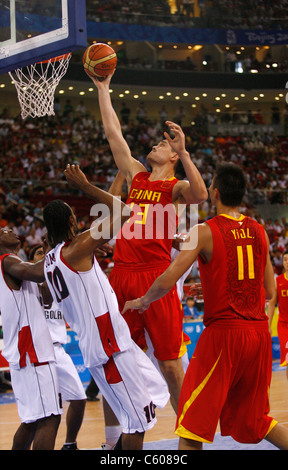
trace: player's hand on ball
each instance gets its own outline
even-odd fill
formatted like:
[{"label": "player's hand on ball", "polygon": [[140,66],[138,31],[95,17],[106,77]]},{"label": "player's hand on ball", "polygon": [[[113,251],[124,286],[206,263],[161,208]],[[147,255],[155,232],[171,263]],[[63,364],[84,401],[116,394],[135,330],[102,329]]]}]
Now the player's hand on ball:
[{"label": "player's hand on ball", "polygon": [[88,74],[86,70],[85,71],[89,77],[93,82],[97,88],[100,88],[102,86],[109,86],[113,75],[114,75],[115,71],[114,71],[110,74],[105,77],[93,77]]}]

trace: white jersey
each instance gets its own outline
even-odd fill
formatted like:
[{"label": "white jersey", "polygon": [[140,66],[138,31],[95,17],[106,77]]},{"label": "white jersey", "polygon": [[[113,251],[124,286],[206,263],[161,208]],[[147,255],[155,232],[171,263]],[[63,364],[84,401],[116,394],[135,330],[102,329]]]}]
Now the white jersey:
[{"label": "white jersey", "polygon": [[53,343],[59,343],[63,345],[67,343],[67,332],[66,323],[61,309],[59,304],[53,300],[52,305],[44,305],[45,316],[47,323],[51,336]]},{"label": "white jersey", "polygon": [[31,364],[55,361],[55,357],[54,350],[51,338],[45,318],[43,309],[40,302],[38,284],[28,281],[22,281],[20,290],[13,290],[7,284],[4,278],[2,262],[7,255],[0,256],[0,309],[2,317],[4,348],[1,353],[9,363],[10,368],[19,369],[26,366],[27,354]]},{"label": "white jersey", "polygon": [[105,364],[114,352],[126,350],[131,344],[131,338],[128,326],[119,311],[117,299],[107,277],[100,267],[95,257],[94,258],[92,267],[89,271],[83,272],[76,271],[67,264],[62,256],[62,249],[65,243],[60,243],[46,255],[44,270],[47,284],[55,301],[59,303],[65,319],[70,327],[79,337],[79,346],[83,356],[84,363],[87,368]]}]

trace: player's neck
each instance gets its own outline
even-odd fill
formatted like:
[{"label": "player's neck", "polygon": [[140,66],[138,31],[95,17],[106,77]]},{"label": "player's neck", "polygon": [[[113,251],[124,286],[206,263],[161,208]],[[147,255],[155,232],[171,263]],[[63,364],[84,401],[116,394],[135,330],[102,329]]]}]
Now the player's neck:
[{"label": "player's neck", "polygon": [[150,181],[163,180],[168,180],[174,177],[175,176],[174,169],[170,168],[172,167],[154,165],[153,166],[150,177],[149,178]]},{"label": "player's neck", "polygon": [[224,206],[224,205],[220,203],[217,207],[217,215],[226,215],[233,218],[238,219],[241,217],[241,214],[238,207],[234,207]]},{"label": "player's neck", "polygon": [[12,253],[16,255],[17,253],[17,252],[18,244],[16,248],[10,247],[12,248],[6,247],[0,247],[0,256],[5,254],[9,254]]}]

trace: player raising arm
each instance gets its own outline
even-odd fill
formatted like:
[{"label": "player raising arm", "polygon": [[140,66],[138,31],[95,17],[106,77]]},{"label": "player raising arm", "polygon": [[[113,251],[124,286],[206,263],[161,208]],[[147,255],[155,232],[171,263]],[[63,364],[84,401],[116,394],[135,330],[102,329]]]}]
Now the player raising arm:
[{"label": "player raising arm", "polygon": [[[161,376],[142,350],[132,341],[128,326],[120,314],[116,297],[107,277],[100,267],[95,257],[94,251],[109,239],[109,236],[99,236],[99,224],[79,234],[75,214],[69,206],[62,201],[49,202],[44,208],[43,215],[47,231],[47,238],[51,246],[51,251],[47,253],[44,268],[47,283],[54,300],[58,302],[66,321],[79,338],[79,346],[82,353],[84,362],[122,427],[122,450],[137,450],[142,449],[144,433],[153,427],[156,421],[155,414],[155,406],[164,407],[169,399],[167,386]],[[110,208],[110,215],[99,222],[104,233],[112,231],[113,220],[119,216],[121,224],[130,216],[130,210],[124,211],[126,206],[113,196],[88,183],[87,179],[78,166],[67,166],[65,173],[67,180],[72,184],[76,184],[99,203]],[[115,199],[116,203],[116,213],[114,213]],[[159,386],[163,382],[163,387]]]},{"label": "player raising arm", "polygon": [[191,450],[202,449],[202,444],[213,442],[217,424],[220,419],[221,435],[231,435],[236,441],[244,443],[257,443],[265,438],[281,449],[288,449],[288,430],[268,415],[270,408],[267,390],[270,386],[272,366],[272,349],[267,316],[265,312],[265,298],[270,299],[274,293],[274,274],[270,259],[268,238],[262,226],[253,220],[240,214],[238,209],[244,195],[246,183],[245,176],[240,168],[230,163],[218,167],[209,190],[212,203],[216,206],[217,216],[193,229],[181,252],[173,263],[154,283],[145,295],[133,301],[127,302],[124,309],[135,309],[145,312],[149,305],[167,293],[177,280],[194,261],[198,257],[204,300],[204,321],[205,328],[198,341],[186,373],[180,395],[176,429],[176,434],[180,436],[179,450]]},{"label": "player raising arm", "polygon": [[[114,255],[114,266],[109,279],[118,299],[120,310],[124,307],[125,301],[135,298],[140,288],[144,292],[171,262],[172,241],[179,223],[178,214],[186,205],[199,203],[207,198],[207,190],[204,182],[185,147],[185,136],[180,126],[170,121],[166,123],[170,132],[164,132],[164,139],[152,148],[147,157],[147,161],[152,170],[148,172],[142,164],[132,157],[130,148],[123,136],[119,120],[112,106],[109,88],[112,75],[108,75],[103,81],[93,80],[98,89],[98,97],[105,133],[118,169],[126,179],[129,193],[126,204],[135,209],[134,216],[129,219],[117,236]],[[163,374],[169,386],[173,408],[177,410],[179,395],[184,375],[181,358],[187,350],[183,337],[183,310],[178,297],[171,291],[167,296],[147,310],[140,319],[128,311],[124,314],[133,339],[142,349],[147,348],[146,339],[148,335],[154,349],[154,353]],[[178,180],[175,176],[175,167],[180,158],[188,180]],[[162,209],[167,214],[167,218],[156,217]]]},{"label": "player raising arm", "polygon": [[[190,156],[185,147],[185,136],[180,126],[170,121],[165,122],[174,135],[174,139],[166,132],[164,132],[165,139],[161,141],[158,145],[154,146],[147,157],[147,160],[152,169],[152,180],[161,180],[167,177],[167,157],[174,163],[180,158],[184,168],[188,181],[178,181],[173,190],[173,203],[179,200],[187,204],[197,204],[202,202],[207,199],[207,191],[203,180],[198,170],[191,160]],[[129,190],[135,174],[148,170],[131,155],[131,151],[126,141],[123,136],[120,123],[116,113],[112,105],[109,87],[113,73],[102,81],[92,78],[92,80],[98,89],[98,99],[106,137],[109,143],[116,165],[126,178],[127,184]]]}]

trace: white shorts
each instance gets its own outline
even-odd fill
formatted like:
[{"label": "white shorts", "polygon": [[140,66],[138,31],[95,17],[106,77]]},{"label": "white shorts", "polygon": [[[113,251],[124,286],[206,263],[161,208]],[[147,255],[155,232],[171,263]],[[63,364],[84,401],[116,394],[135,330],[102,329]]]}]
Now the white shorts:
[{"label": "white shorts", "polygon": [[85,391],[78,373],[74,364],[69,354],[68,354],[60,343],[53,344],[56,358],[56,370],[58,375],[58,379],[60,391],[63,401],[82,400],[86,400],[86,396]]},{"label": "white shorts", "polygon": [[166,383],[150,360],[142,350],[133,342],[131,348],[123,352],[115,353],[113,355],[105,365],[89,368],[91,374],[106,400],[115,414],[122,428],[123,433],[128,434],[133,434],[136,432],[144,432],[154,427],[157,420],[155,414],[155,407],[162,408],[167,404],[170,396]]},{"label": "white shorts", "polygon": [[61,395],[59,389],[58,380],[55,363],[51,362],[35,366],[27,360],[27,366],[20,369],[10,369],[11,381],[12,386],[17,405],[18,413],[22,423],[30,423],[52,415],[59,415],[63,413]]}]

